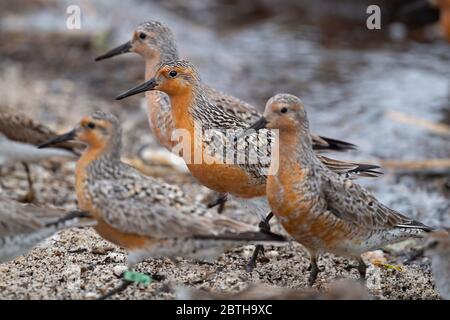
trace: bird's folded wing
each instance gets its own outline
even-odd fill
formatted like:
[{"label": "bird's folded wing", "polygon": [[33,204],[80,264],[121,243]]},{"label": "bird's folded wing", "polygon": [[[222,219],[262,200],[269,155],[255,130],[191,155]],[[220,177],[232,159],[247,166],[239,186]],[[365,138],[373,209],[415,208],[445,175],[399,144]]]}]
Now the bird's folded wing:
[{"label": "bird's folded wing", "polygon": [[44,208],[31,205],[26,205],[0,196],[0,237],[4,238],[5,237],[31,233],[42,228],[47,224],[62,218],[66,214],[66,210],[51,208]]},{"label": "bird's folded wing", "polygon": [[224,109],[228,113],[232,114],[241,120],[246,122],[250,124],[259,119],[261,115],[256,108],[249,104],[235,97],[205,85],[203,87],[205,91],[208,95],[212,102]]},{"label": "bird's folded wing", "polygon": [[398,226],[405,226],[409,227],[426,228],[423,224],[407,217],[389,208],[381,203],[365,189],[359,185],[354,183],[350,180],[334,175],[322,176],[322,189],[328,206],[328,210],[341,219],[368,229],[387,229]]},{"label": "bird's folded wing", "polygon": [[339,174],[349,174],[351,178],[364,177],[376,177],[382,175],[382,173],[376,170],[380,168],[379,166],[366,164],[356,163],[349,162],[332,159],[321,155],[317,155],[318,159],[327,167],[332,171]]},{"label": "bird's folded wing", "polygon": [[120,182],[108,181],[99,181],[90,186],[91,191],[95,193],[94,206],[100,208],[107,223],[123,232],[163,239],[171,238],[210,237],[218,237],[222,234],[227,234],[257,231],[253,226],[238,222],[206,210],[201,204],[197,203],[179,205],[169,194],[165,196],[155,196],[155,190],[159,190],[158,186],[148,184],[147,180],[137,181],[126,181],[120,180]]},{"label": "bird's folded wing", "polygon": [[[9,108],[2,106],[0,109],[0,124],[1,132],[9,139],[14,141],[38,145],[57,136],[57,133],[48,127],[39,123],[38,123],[26,115]],[[76,144],[67,142],[59,144],[56,146],[71,151],[75,148]]]}]

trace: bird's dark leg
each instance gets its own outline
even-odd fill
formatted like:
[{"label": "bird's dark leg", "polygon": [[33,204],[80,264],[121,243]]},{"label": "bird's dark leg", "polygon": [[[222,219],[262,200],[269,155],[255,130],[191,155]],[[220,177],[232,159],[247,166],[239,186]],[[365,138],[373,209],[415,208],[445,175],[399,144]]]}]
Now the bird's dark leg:
[{"label": "bird's dark leg", "polygon": [[33,188],[33,181],[32,181],[30,169],[27,163],[24,162],[22,163],[27,175],[28,185],[28,193],[20,200],[23,202],[30,203],[34,201],[35,197],[35,192]]},{"label": "bird's dark leg", "polygon": [[363,281],[365,281],[366,277],[366,271],[367,267],[362,258],[360,257],[356,257],[356,259],[358,263],[358,271],[360,275],[360,279]]},{"label": "bird's dark leg", "polygon": [[216,206],[218,206],[217,211],[218,213],[222,213],[223,209],[224,211],[224,206],[227,200],[228,194],[226,193],[220,193],[216,199],[207,204],[207,208],[212,208]]},{"label": "bird's dark leg", "polygon": [[[260,252],[264,254],[264,247],[261,245],[256,245],[256,246],[253,253],[251,258],[247,264],[247,268],[246,268],[248,272],[252,272],[256,265],[257,259]],[[260,222],[259,225],[260,230],[264,232],[265,231],[269,232],[270,230],[270,221],[273,216],[273,212],[269,212],[265,219]]]},{"label": "bird's dark leg", "polygon": [[308,285],[311,286],[315,283],[319,270],[317,263],[317,256],[315,252],[314,251],[310,251],[310,273],[308,281]]}]

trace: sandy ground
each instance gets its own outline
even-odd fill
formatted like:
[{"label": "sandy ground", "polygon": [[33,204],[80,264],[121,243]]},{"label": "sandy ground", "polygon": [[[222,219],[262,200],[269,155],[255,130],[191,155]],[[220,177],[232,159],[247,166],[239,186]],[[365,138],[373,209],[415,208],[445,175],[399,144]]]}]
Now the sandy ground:
[{"label": "sandy ground", "polygon": [[[62,132],[70,128],[84,115],[97,109],[113,112],[122,120],[124,131],[124,155],[145,172],[179,185],[198,200],[205,201],[211,198],[211,192],[195,183],[190,176],[174,167],[155,142],[149,130],[141,100],[138,96],[118,104],[112,97],[141,81],[143,70],[138,57],[126,57],[96,65],[92,57],[120,41],[107,41],[89,33],[67,38],[64,33],[48,34],[17,31],[0,32],[0,93],[3,102]],[[357,111],[366,106],[362,101],[368,92],[364,88],[373,86],[372,81],[381,78],[378,72],[367,71],[350,75],[345,69],[342,74],[356,80],[338,85],[320,80],[343,70],[328,60],[328,53],[320,52],[321,61],[315,65],[317,55],[307,53],[300,59],[312,69],[304,68],[298,73],[287,72],[296,62],[288,60],[271,79],[264,78],[273,72],[256,68],[250,58],[237,56],[233,63],[221,56],[227,50],[219,50],[221,54],[205,53],[195,47],[208,48],[216,39],[202,29],[195,29],[185,50],[201,64],[207,80],[212,79],[222,89],[230,89],[232,93],[242,90],[242,95],[263,101],[281,85],[300,86],[308,99],[316,104],[332,105],[337,118],[332,120],[324,108],[311,109],[317,126],[330,135],[340,132],[343,139],[352,134],[352,141],[362,145],[363,157],[389,156],[401,158],[403,152],[415,160],[416,155],[448,156],[448,139],[433,136],[388,124],[386,136],[379,139],[376,135],[382,127],[364,125],[381,123],[383,106],[374,95],[367,110],[380,113]],[[94,299],[120,284],[120,275],[126,265],[126,255],[123,250],[103,240],[91,228],[63,230],[24,256],[0,266],[0,299]],[[289,243],[280,247],[268,247],[253,273],[245,272],[245,265],[253,249],[251,245],[235,249],[211,264],[182,260],[149,260],[137,265],[137,271],[156,273],[164,278],[147,286],[132,285],[113,299],[174,299],[177,286],[189,286],[222,292],[240,291],[250,283],[263,283],[279,287],[304,288],[307,283],[309,262],[306,253],[299,244]],[[438,299],[431,274],[429,259],[420,254],[421,241],[408,241],[386,248],[365,258],[369,266],[367,284],[371,296],[375,299]],[[390,205],[428,223],[449,222],[447,177],[438,176],[432,179],[411,177],[404,178],[388,173],[381,179],[369,183]],[[448,90],[441,59],[435,68],[429,68],[433,58],[421,59],[410,56],[391,79],[380,92],[390,96],[400,95],[391,103],[408,106],[410,100],[401,92],[415,92],[411,101],[427,102],[414,85],[418,81],[433,82],[430,92],[434,94],[430,101],[433,118],[438,114],[437,109],[448,105]],[[31,165],[37,204],[73,209],[77,206],[74,188],[74,162],[49,161]],[[319,262],[321,269],[315,288],[325,290],[338,278],[358,278],[356,262],[324,253]],[[17,199],[26,193],[27,183],[24,169],[18,165],[2,169],[0,180],[1,194]],[[396,68],[396,61],[390,54],[370,53],[345,56],[346,50],[341,53],[343,60],[364,57],[361,66],[371,65],[371,59],[385,57],[384,66]],[[257,219],[230,201],[224,214],[255,224]],[[236,42],[233,33],[221,46],[227,46],[227,41],[245,47],[259,36],[253,31],[244,32]],[[426,78],[408,77],[410,64],[425,60],[418,70]],[[268,48],[260,59],[282,61],[278,51]],[[253,70],[252,78],[241,86],[230,85],[244,76],[246,68]],[[187,21],[174,19],[170,12],[164,17],[180,30]],[[383,144],[377,152],[365,148],[366,140]],[[219,60],[228,67],[223,77],[216,78]],[[126,38],[136,21],[127,21],[125,30],[120,30],[122,36]],[[193,37],[201,37],[203,46],[196,46]],[[404,142],[398,149],[393,135]],[[299,54],[311,44],[302,42]],[[255,45],[267,45],[262,36]],[[141,9],[134,19],[144,20]],[[323,63],[333,70],[320,69]],[[289,52],[288,47],[281,46],[282,52]],[[423,55],[429,49],[419,48]],[[384,265],[377,264],[376,259],[384,261]],[[155,12],[160,13],[162,9],[155,6]],[[432,57],[448,54],[439,52]],[[294,78],[303,80],[294,84]],[[322,94],[326,85],[327,95]],[[248,64],[240,64],[245,58]],[[342,124],[352,120],[350,125]]]}]

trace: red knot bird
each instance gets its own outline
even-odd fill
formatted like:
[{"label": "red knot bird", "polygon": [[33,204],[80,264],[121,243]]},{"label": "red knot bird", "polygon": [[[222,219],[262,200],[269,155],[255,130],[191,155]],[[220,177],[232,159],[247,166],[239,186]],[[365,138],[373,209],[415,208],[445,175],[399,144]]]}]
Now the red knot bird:
[{"label": "red knot bird", "polygon": [[428,234],[426,240],[425,251],[426,255],[430,257],[431,261],[432,272],[436,287],[443,299],[450,300],[450,237],[449,233],[443,230],[438,230]]},{"label": "red knot bird", "polygon": [[278,171],[267,177],[267,196],[272,211],[286,231],[309,251],[311,263],[310,286],[314,283],[318,274],[317,259],[318,253],[325,251],[344,256],[356,258],[359,264],[358,269],[362,278],[365,278],[366,266],[360,255],[365,252],[409,237],[422,237],[430,228],[389,208],[381,203],[365,189],[346,177],[337,174],[325,166],[313,150],[306,110],[298,97],[288,94],[278,94],[267,102],[263,117],[252,125],[246,132],[263,129],[276,129],[278,137],[278,148],[280,156]]},{"label": "red knot bird", "polygon": [[83,118],[77,126],[69,132],[42,144],[41,148],[47,147],[53,144],[68,141],[76,141],[85,144],[86,148],[77,163],[76,170],[76,190],[79,208],[91,214],[98,221],[94,228],[101,237],[128,250],[128,264],[130,268],[143,259],[149,257],[172,257],[213,258],[236,245],[248,242],[285,242],[285,237],[270,232],[260,231],[257,227],[228,218],[207,210],[204,206],[191,200],[177,187],[145,175],[120,160],[122,145],[121,139],[122,131],[119,119],[108,113],[97,111]]},{"label": "red knot bird", "polygon": [[28,192],[22,201],[29,202],[33,202],[35,195],[31,175],[28,163],[39,161],[52,157],[75,157],[78,155],[75,144],[70,143],[63,143],[56,145],[52,148],[40,150],[35,146],[47,140],[57,136],[57,134],[49,128],[41,124],[24,114],[19,112],[12,108],[0,105],[0,167],[10,165],[21,162],[26,170],[29,188]]},{"label": "red knot bird", "polygon": [[95,220],[90,219],[87,213],[79,211],[75,211],[69,212],[62,209],[40,207],[29,204],[23,204],[4,197],[0,197],[0,263],[12,260],[18,256],[25,254],[40,242],[51,236],[58,231],[66,228],[93,225]]},{"label": "red knot bird", "polygon": [[[121,99],[134,94],[150,90],[160,90],[169,95],[172,107],[172,117],[176,128],[182,132],[188,133],[188,146],[183,151],[183,157],[191,173],[202,184],[220,193],[229,193],[237,199],[244,199],[244,204],[249,205],[251,210],[255,210],[263,221],[262,226],[268,230],[269,226],[266,217],[269,207],[265,196],[267,172],[272,154],[270,152],[273,141],[273,136],[271,132],[266,130],[263,134],[254,134],[238,140],[235,144],[230,147],[229,131],[235,132],[248,127],[249,123],[225,111],[222,106],[217,104],[202,87],[197,71],[192,64],[186,61],[174,61],[162,65],[153,79],[120,95],[116,99]],[[376,166],[343,162],[320,156],[321,160],[334,171],[355,176],[377,176]],[[223,150],[236,150],[235,154],[231,153],[223,155]],[[250,261],[249,269],[253,268],[255,256]]]}]

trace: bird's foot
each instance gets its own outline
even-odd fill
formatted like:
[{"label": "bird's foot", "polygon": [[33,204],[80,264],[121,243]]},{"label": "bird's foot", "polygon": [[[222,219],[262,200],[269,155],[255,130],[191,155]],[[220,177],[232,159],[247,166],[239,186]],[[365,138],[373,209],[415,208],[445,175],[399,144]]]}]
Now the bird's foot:
[{"label": "bird's foot", "polygon": [[225,193],[226,194],[221,194],[214,200],[207,204],[207,208],[212,208],[218,206],[217,211],[218,213],[222,213],[224,209],[225,204],[227,200],[227,194]]}]

